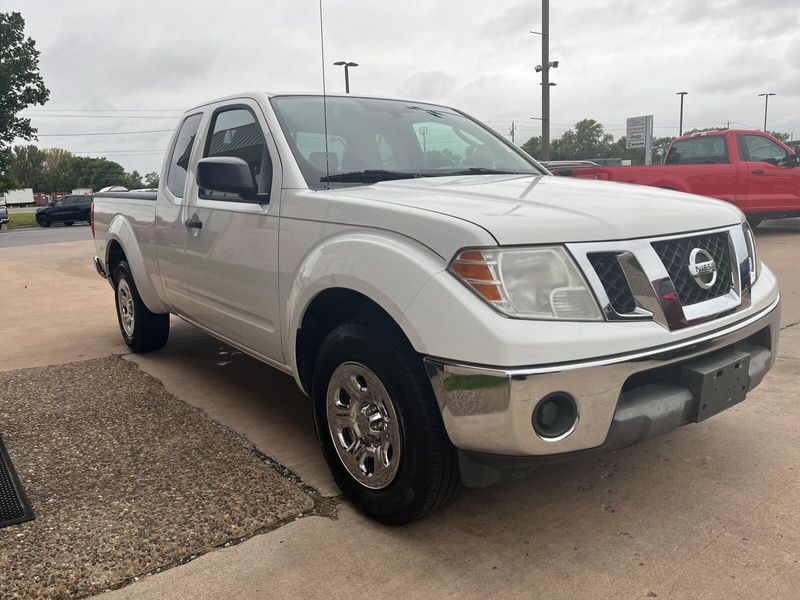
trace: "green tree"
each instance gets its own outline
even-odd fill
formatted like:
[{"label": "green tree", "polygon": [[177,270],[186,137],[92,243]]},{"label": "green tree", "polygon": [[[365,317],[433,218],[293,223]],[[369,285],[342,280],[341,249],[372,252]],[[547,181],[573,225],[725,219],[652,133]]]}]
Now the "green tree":
[{"label": "green tree", "polygon": [[542,136],[533,136],[521,146],[522,150],[534,158],[541,158],[542,154]]},{"label": "green tree", "polygon": [[584,119],[575,123],[575,128],[567,131],[563,134],[556,145],[557,153],[561,160],[573,160],[588,159],[607,156],[613,141],[613,135],[605,133],[602,124],[593,119]]},{"label": "green tree", "polygon": [[25,22],[19,12],[0,13],[0,192],[9,189],[11,183],[8,176],[8,168],[12,158],[10,146],[15,138],[29,140],[35,137],[36,130],[31,124],[30,119],[18,116],[19,112],[33,105],[43,105],[49,98],[49,93],[39,72],[38,62],[39,52],[35,47],[35,41],[24,35]]},{"label": "green tree", "polygon": [[151,172],[144,175],[144,186],[148,188],[159,188],[160,178],[158,172]]},{"label": "green tree", "polygon": [[37,189],[34,191],[41,191],[47,193],[68,191],[76,187],[77,181],[73,174],[72,165],[72,160],[76,157],[70,152],[60,148],[47,148],[42,150],[45,162],[45,168],[42,183],[42,189]]},{"label": "green tree", "polygon": [[41,149],[32,144],[23,146],[15,146],[9,154],[10,159],[6,174],[10,187],[14,189],[30,187],[38,191],[43,188],[46,166],[45,157]]},{"label": "green tree", "polygon": [[96,190],[113,185],[125,185],[128,180],[128,176],[122,166],[117,163],[106,158],[86,157],[72,157],[69,163],[70,176],[74,187],[88,187]]},{"label": "green tree", "polygon": [[789,133],[778,132],[774,131],[771,131],[768,133],[777,139],[783,142],[786,142],[790,140],[791,136]]},{"label": "green tree", "polygon": [[135,169],[130,173],[126,173],[122,184],[129,189],[143,188],[144,186],[141,175]]}]

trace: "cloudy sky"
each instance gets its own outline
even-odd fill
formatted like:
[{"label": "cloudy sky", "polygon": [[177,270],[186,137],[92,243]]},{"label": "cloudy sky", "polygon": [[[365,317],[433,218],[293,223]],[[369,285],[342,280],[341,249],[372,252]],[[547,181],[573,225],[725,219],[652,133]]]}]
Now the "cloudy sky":
[{"label": "cloudy sky", "polygon": [[[41,53],[41,70],[52,97],[46,106],[28,110],[40,132],[39,146],[59,146],[84,155],[105,156],[141,173],[159,170],[162,150],[181,111],[191,104],[238,91],[321,91],[318,0],[68,0],[0,0],[0,11],[21,11]],[[552,0],[551,5],[551,59],[561,63],[552,73],[552,129],[555,137],[583,117],[597,118],[616,138],[624,133],[625,117],[654,114],[656,136],[677,134],[679,100],[674,92],[686,90],[685,124],[692,128],[726,124],[750,129],[762,127],[764,103],[758,92],[776,92],[770,103],[768,128],[800,135],[800,0]],[[541,28],[540,0],[407,0],[398,3],[379,0],[325,0],[325,46],[329,92],[343,92],[343,73],[330,63],[344,58],[361,64],[351,72],[351,92],[445,103],[463,109],[506,134],[514,120],[523,139],[540,132],[539,124],[529,117],[540,116],[540,88],[533,67],[540,62],[541,38],[528,32]],[[111,135],[58,135],[137,131]]]}]

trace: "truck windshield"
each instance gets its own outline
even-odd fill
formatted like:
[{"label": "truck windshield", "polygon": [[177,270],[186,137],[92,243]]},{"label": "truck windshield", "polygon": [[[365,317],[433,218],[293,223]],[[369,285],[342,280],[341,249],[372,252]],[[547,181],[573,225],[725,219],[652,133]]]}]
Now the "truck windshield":
[{"label": "truck windshield", "polygon": [[[519,174],[540,175],[545,173],[520,150],[469,118],[449,108],[428,104],[391,100],[350,97],[327,97],[327,113],[323,113],[323,98],[319,96],[278,96],[271,99],[272,106],[308,186],[313,189],[347,185],[361,185],[385,180],[454,175]],[[325,134],[325,116],[327,116],[327,145]]]}]

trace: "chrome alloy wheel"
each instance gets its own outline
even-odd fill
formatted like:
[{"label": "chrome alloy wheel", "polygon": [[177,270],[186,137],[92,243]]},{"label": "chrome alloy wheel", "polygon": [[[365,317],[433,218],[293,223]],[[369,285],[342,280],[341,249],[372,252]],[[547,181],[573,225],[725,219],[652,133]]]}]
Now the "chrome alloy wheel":
[{"label": "chrome alloy wheel", "polygon": [[401,442],[399,421],[393,403],[380,379],[367,366],[354,362],[347,362],[340,365],[334,370],[328,385],[326,400],[327,419],[329,431],[338,456],[350,475],[364,486],[373,489],[381,489],[386,487],[395,479],[401,458]]},{"label": "chrome alloy wheel", "polygon": [[122,325],[125,332],[130,338],[134,335],[135,317],[134,300],[129,285],[124,278],[119,280],[117,291],[118,301],[118,309]]}]

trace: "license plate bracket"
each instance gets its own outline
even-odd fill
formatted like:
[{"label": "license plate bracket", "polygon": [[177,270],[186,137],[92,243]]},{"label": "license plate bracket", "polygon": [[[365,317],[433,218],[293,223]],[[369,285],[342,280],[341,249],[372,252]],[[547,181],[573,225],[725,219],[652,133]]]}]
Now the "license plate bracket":
[{"label": "license plate bracket", "polygon": [[681,368],[681,383],[692,392],[694,399],[689,421],[700,422],[744,400],[749,387],[749,370],[750,354],[732,349],[717,352],[688,363]]}]

